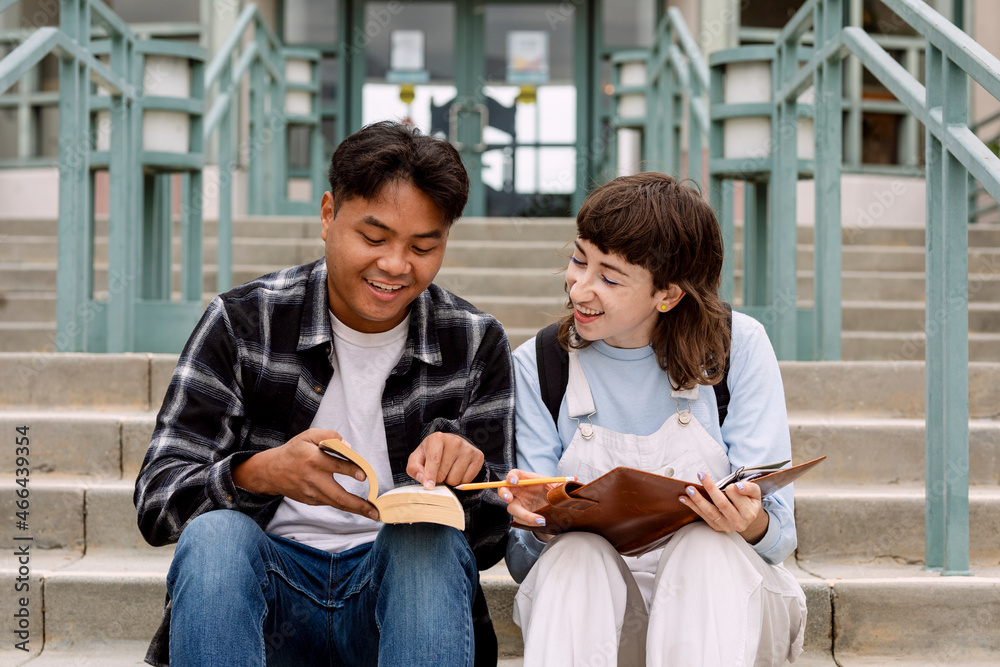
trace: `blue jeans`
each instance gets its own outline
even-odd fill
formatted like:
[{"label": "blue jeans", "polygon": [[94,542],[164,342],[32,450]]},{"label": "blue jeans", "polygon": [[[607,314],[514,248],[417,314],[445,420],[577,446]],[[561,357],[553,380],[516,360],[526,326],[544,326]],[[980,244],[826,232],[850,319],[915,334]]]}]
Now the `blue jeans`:
[{"label": "blue jeans", "polygon": [[461,532],[435,524],[384,525],[376,541],[335,555],[264,532],[250,517],[232,510],[216,510],[197,517],[183,530],[166,582],[172,605],[169,643],[171,664],[177,667],[196,665],[247,667],[259,665],[448,666],[473,665],[474,645],[471,609],[479,578],[473,553]]}]

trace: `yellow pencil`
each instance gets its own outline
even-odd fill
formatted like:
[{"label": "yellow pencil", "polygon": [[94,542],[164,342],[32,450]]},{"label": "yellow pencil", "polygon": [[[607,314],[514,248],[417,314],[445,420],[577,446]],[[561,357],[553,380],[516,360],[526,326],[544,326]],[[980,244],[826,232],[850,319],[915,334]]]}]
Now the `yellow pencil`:
[{"label": "yellow pencil", "polygon": [[475,483],[462,484],[454,487],[457,490],[461,490],[465,491],[517,486],[526,486],[543,484],[573,482],[577,481],[577,477],[573,476],[566,476],[564,477],[552,477],[538,478],[520,479],[517,484],[512,484],[506,480],[497,482]]}]

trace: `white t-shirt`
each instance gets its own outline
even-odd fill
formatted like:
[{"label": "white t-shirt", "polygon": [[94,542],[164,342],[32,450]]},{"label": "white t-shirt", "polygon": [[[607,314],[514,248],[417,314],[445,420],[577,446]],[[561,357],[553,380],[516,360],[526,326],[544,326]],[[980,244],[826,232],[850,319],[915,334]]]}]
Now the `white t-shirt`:
[{"label": "white t-shirt", "polygon": [[[381,401],[386,379],[399,360],[405,347],[410,317],[389,331],[375,334],[365,334],[349,328],[330,313],[334,341],[332,358],[333,376],[311,424],[312,428],[334,429],[372,465],[378,478],[380,494],[394,487],[388,456]],[[365,517],[326,506],[311,506],[285,498],[267,527],[267,532],[298,541],[331,553],[336,553],[374,541],[382,524]],[[361,497],[367,497],[368,481],[361,482],[351,477],[337,474],[334,479],[347,491]]]}]

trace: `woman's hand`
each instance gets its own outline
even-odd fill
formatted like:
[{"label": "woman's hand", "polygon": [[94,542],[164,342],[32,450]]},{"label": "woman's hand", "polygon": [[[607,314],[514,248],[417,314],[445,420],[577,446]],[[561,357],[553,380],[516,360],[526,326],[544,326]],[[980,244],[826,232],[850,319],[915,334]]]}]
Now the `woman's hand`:
[{"label": "woman's hand", "polygon": [[688,495],[679,497],[680,502],[685,503],[700,516],[717,532],[738,532],[750,545],[758,542],[766,533],[769,521],[768,513],[762,510],[760,487],[751,482],[739,482],[729,485],[725,491],[720,491],[715,483],[707,473],[699,473],[698,477],[709,497],[707,499],[692,486],[687,487]]},{"label": "woman's hand", "polygon": [[[519,480],[543,477],[543,475],[513,468],[508,474],[507,479],[509,486],[500,487],[497,491],[501,499],[506,502],[508,511],[516,522],[533,526],[545,525],[545,519],[534,511],[548,504],[546,498],[548,491],[559,485],[558,483],[540,484],[520,487],[516,486]],[[536,534],[544,542],[552,536]]]}]

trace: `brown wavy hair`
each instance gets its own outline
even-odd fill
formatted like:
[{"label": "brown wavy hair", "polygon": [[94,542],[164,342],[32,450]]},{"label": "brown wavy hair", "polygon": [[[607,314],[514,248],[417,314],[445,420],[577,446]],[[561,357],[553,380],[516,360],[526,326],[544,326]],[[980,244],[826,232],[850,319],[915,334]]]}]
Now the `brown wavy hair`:
[{"label": "brown wavy hair", "polygon": [[[577,216],[577,236],[593,244],[603,253],[616,255],[631,264],[640,266],[652,273],[653,293],[675,284],[686,294],[675,307],[659,316],[650,341],[660,364],[676,388],[688,389],[697,384],[713,385],[721,381],[730,340],[729,312],[718,296],[724,253],[720,226],[710,206],[695,190],[662,173],[646,172],[617,178],[593,191],[585,200]],[[574,316],[570,314],[561,320],[558,337],[563,347],[585,348],[591,343],[575,336]]]}]

